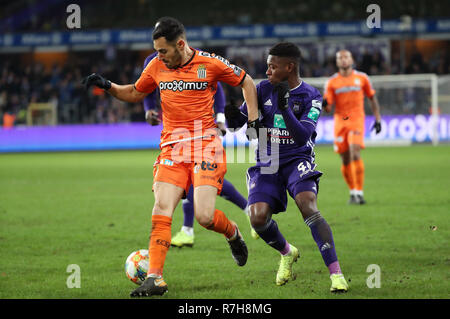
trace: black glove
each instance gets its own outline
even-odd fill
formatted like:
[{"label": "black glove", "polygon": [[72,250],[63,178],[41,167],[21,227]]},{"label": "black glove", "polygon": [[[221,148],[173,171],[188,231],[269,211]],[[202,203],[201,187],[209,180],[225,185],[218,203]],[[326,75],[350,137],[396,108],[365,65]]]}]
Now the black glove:
[{"label": "black glove", "polygon": [[260,122],[259,119],[257,119],[253,121],[247,123],[247,126],[246,135],[249,141],[253,140],[254,139],[258,139],[259,137],[259,129],[262,127]]},{"label": "black glove", "polygon": [[281,110],[286,110],[289,106],[288,102],[289,98],[289,91],[290,89],[287,81],[283,81],[274,85],[274,90],[277,92],[278,96],[278,108]]},{"label": "black glove", "polygon": [[241,113],[239,108],[232,104],[227,104],[225,107],[224,112],[226,119],[230,120],[235,119],[238,117],[239,117],[240,113]]},{"label": "black glove", "polygon": [[375,130],[375,133],[378,134],[380,133],[381,129],[381,122],[377,121],[376,120],[372,127],[371,129],[372,130],[370,131]]},{"label": "black glove", "polygon": [[86,90],[92,85],[94,85],[100,88],[107,90],[111,88],[111,81],[108,80],[104,78],[101,75],[94,73],[84,78],[81,83],[84,85]]}]

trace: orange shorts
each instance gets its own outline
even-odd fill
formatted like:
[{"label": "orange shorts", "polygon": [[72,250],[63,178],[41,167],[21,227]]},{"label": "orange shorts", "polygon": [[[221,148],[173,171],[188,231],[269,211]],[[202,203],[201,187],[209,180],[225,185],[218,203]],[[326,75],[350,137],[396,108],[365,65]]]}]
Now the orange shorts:
[{"label": "orange shorts", "polygon": [[365,128],[364,125],[364,118],[360,119],[351,121],[353,122],[349,122],[342,120],[335,120],[334,133],[335,138],[334,141],[334,152],[341,154],[349,150],[349,144],[357,144],[363,149],[365,148],[364,141]]},{"label": "orange shorts", "polygon": [[210,185],[217,188],[217,193],[220,194],[223,184],[224,176],[227,170],[226,161],[226,155],[222,145],[221,139],[217,137],[212,137],[207,139],[176,143],[162,147],[161,152],[154,164],[153,177],[154,175],[154,182],[166,182],[182,188],[188,193],[191,183],[194,187],[204,185]]}]

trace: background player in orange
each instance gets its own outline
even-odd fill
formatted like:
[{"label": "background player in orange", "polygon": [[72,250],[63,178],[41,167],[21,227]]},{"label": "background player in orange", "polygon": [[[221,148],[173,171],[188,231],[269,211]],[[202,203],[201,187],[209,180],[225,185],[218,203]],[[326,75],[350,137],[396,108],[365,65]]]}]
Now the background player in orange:
[{"label": "background player in orange", "polygon": [[334,118],[334,148],[336,152],[340,154],[342,161],[341,171],[348,186],[350,191],[350,197],[349,204],[365,204],[363,191],[364,175],[364,164],[359,153],[364,147],[365,118],[364,105],[364,96],[368,97],[369,103],[375,118],[375,122],[372,128],[378,134],[381,130],[381,122],[380,107],[373,88],[367,74],[353,69],[353,58],[351,52],[347,50],[341,50],[336,53],[336,61],[339,71],[329,78],[325,85],[324,99],[325,112],[331,112],[333,104],[335,105]]},{"label": "background player in orange", "polygon": [[86,86],[95,85],[106,90],[116,98],[129,102],[139,102],[159,86],[161,100],[163,127],[161,134],[161,152],[154,165],[154,181],[153,188],[155,199],[152,215],[152,226],[149,247],[150,262],[147,277],[143,284],[131,293],[132,297],[140,296],[161,295],[168,291],[167,285],[162,278],[164,264],[171,240],[172,215],[178,203],[187,193],[192,183],[194,187],[194,207],[196,220],[206,228],[225,235],[230,246],[233,258],[240,267],[246,264],[248,254],[246,246],[236,224],[228,219],[223,212],[215,209],[216,196],[221,190],[226,168],[225,153],[220,139],[217,134],[213,108],[215,90],[219,81],[242,87],[243,96],[251,111],[248,124],[249,128],[259,128],[256,88],[252,79],[245,71],[230,63],[222,57],[193,49],[188,44],[184,27],[177,19],[165,17],[158,20],[153,31],[153,45],[159,56],[149,63],[135,84],[119,85],[105,79],[97,74],[92,74],[82,81]]}]

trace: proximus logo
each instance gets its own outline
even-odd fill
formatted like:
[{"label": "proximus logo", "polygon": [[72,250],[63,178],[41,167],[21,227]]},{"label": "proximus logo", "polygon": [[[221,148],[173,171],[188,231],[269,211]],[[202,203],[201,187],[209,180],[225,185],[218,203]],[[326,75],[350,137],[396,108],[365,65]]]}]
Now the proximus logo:
[{"label": "proximus logo", "polygon": [[169,82],[160,82],[159,84],[159,88],[161,91],[164,90],[171,90],[175,92],[178,91],[182,92],[184,90],[206,90],[208,86],[208,82],[205,81],[201,82],[186,82],[182,80],[177,81],[176,80]]}]

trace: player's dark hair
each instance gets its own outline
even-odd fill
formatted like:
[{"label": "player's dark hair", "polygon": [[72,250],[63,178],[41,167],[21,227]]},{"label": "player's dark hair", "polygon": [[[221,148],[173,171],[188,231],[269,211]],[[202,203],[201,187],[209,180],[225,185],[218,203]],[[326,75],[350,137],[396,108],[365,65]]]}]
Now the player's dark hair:
[{"label": "player's dark hair", "polygon": [[291,59],[299,68],[301,59],[301,54],[300,50],[294,43],[288,42],[281,42],[276,44],[269,50],[269,54],[275,56],[281,57],[285,57]]},{"label": "player's dark hair", "polygon": [[177,39],[181,36],[185,37],[185,30],[184,26],[181,22],[174,18],[170,17],[161,17],[156,23],[152,35],[153,40],[163,37],[169,42],[171,42]]}]

